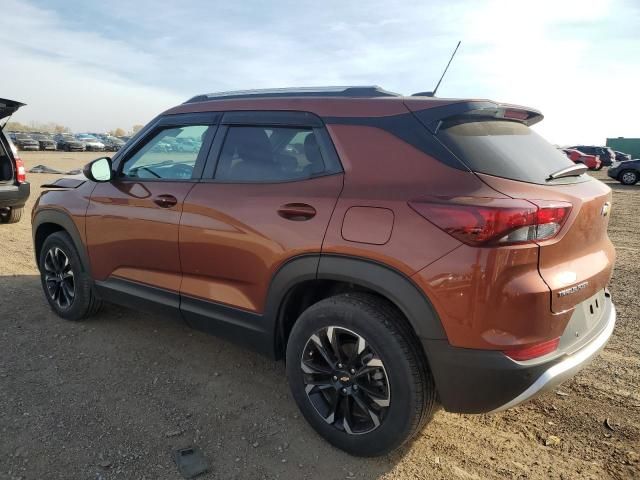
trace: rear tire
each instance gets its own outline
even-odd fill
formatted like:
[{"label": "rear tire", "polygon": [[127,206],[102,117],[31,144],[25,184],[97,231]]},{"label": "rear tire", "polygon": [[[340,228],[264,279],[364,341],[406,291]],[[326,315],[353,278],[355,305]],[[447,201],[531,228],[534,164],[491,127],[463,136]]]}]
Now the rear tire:
[{"label": "rear tire", "polygon": [[23,211],[23,207],[9,207],[8,210],[0,212],[0,222],[9,224],[11,223],[15,223],[19,222],[22,216]]},{"label": "rear tire", "polygon": [[302,413],[314,429],[334,446],[356,456],[376,456],[385,454],[401,446],[415,435],[431,417],[435,406],[436,389],[421,348],[401,313],[386,300],[370,294],[354,293],[340,295],[324,299],[305,310],[294,325],[287,344],[286,361],[287,376],[292,394]]},{"label": "rear tire", "polygon": [[622,184],[627,185],[633,185],[637,183],[639,179],[638,172],[634,170],[623,170],[619,175],[619,180]]},{"label": "rear tire", "polygon": [[40,251],[38,264],[41,275],[41,282],[44,293],[51,308],[57,315],[68,320],[78,321],[86,319],[96,313],[101,306],[101,302],[96,296],[93,290],[93,281],[89,275],[84,269],[78,253],[69,235],[65,232],[55,232],[46,238]]}]

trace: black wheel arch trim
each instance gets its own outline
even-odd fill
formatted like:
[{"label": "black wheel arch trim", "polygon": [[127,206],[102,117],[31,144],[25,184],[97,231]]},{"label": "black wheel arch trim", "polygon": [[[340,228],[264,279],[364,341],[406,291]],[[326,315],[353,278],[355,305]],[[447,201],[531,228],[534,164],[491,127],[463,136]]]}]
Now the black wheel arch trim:
[{"label": "black wheel arch trim", "polygon": [[363,286],[380,294],[387,298],[401,310],[419,337],[431,339],[447,339],[446,335],[439,318],[429,299],[410,278],[394,268],[382,263],[373,260],[343,255],[323,254],[320,259],[317,279],[340,280]]},{"label": "black wheel arch trim", "polygon": [[284,264],[273,277],[268,293],[264,317],[267,332],[274,332],[273,352],[275,357],[279,358],[283,340],[282,311],[293,288],[304,281],[313,280],[333,280],[358,285],[380,294],[396,305],[405,316],[418,337],[432,339],[443,339],[447,338],[439,318],[429,300],[409,277],[389,266],[370,259],[344,255],[323,254],[295,257]]},{"label": "black wheel arch trim", "polygon": [[76,225],[69,214],[63,211],[55,209],[42,209],[35,214],[32,221],[32,236],[34,248],[34,252],[37,264],[39,261],[39,254],[36,241],[39,228],[44,224],[56,224],[70,236],[81,260],[84,271],[91,275],[89,256],[83,241]]}]

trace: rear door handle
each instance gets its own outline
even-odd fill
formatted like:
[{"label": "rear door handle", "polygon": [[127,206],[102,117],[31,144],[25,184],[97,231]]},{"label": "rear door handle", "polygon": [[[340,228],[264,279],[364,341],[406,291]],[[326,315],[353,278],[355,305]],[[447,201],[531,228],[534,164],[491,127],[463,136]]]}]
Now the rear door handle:
[{"label": "rear door handle", "polygon": [[279,216],[288,220],[297,221],[304,221],[313,218],[316,214],[315,208],[310,205],[302,203],[291,203],[281,206],[277,211]]},{"label": "rear door handle", "polygon": [[176,205],[177,203],[177,198],[172,195],[166,194],[162,194],[164,195],[159,195],[152,200],[159,206],[163,208],[170,208]]}]

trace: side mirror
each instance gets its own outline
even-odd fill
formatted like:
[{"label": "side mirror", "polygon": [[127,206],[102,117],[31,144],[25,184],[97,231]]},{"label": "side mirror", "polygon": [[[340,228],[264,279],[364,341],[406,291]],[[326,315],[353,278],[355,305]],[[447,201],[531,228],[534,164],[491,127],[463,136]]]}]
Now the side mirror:
[{"label": "side mirror", "polygon": [[90,180],[97,182],[110,182],[113,176],[111,158],[109,157],[103,157],[92,161],[83,168],[83,174]]}]

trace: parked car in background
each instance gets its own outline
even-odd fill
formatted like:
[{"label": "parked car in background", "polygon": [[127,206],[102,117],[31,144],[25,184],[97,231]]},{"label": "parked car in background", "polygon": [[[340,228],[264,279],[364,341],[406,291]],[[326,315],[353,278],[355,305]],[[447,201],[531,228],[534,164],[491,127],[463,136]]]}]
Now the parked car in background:
[{"label": "parked car in background", "polygon": [[[543,118],[538,110],[486,100],[440,99],[424,96],[405,97],[374,87],[331,87],[200,95],[159,115],[132,140],[131,148],[95,160],[84,168],[85,178],[62,179],[65,188],[42,193],[33,209],[33,237],[43,293],[55,314],[77,321],[95,315],[103,300],[167,313],[195,327],[234,339],[275,358],[286,358],[286,374],[292,395],[308,422],[328,441],[354,455],[385,455],[419,433],[439,404],[447,411],[462,413],[495,412],[511,408],[572,377],[598,355],[613,332],[616,316],[608,286],[616,253],[607,233],[612,190],[529,128]],[[188,144],[189,151],[156,151],[155,146]]]},{"label": "parked car in background", "polygon": [[103,143],[105,147],[105,151],[117,152],[125,143],[124,141],[116,137],[107,135],[104,135],[97,138]]},{"label": "parked car in background", "polygon": [[77,134],[76,139],[84,144],[86,151],[105,151],[105,144],[92,135],[86,134]]},{"label": "parked car in background", "polygon": [[34,140],[38,141],[39,145],[41,151],[56,150],[57,148],[56,142],[54,140],[52,135],[40,133],[36,133],[32,135]]},{"label": "parked car in background", "polygon": [[610,167],[607,172],[609,177],[616,179],[625,185],[635,185],[640,179],[640,159],[634,159],[621,162],[615,161]]},{"label": "parked car in background", "polygon": [[35,151],[40,150],[40,145],[38,141],[33,138],[30,134],[24,133],[17,133],[15,140],[15,146],[19,149],[17,150],[21,150],[28,151],[26,150]]},{"label": "parked car in background", "polygon": [[581,163],[587,166],[591,170],[599,170],[601,167],[601,162],[598,155],[589,155],[575,149],[561,149],[567,156],[571,160],[575,163]]},{"label": "parked car in background", "polygon": [[615,160],[619,162],[627,161],[632,159],[632,156],[629,154],[622,152],[618,151],[614,151],[615,155]]},{"label": "parked car in background", "polygon": [[[0,223],[16,223],[21,219],[24,206],[30,194],[30,185],[26,180],[26,174],[24,165],[18,156],[16,148],[9,137],[5,136],[0,126]],[[25,104],[18,102],[4,99],[0,99],[0,120],[11,115]],[[12,248],[8,245],[2,245],[3,252],[2,256],[6,259],[7,252],[3,250]]]},{"label": "parked car in background", "polygon": [[130,140],[131,136],[120,136],[115,138],[118,138],[124,142],[126,143],[127,142]]},{"label": "parked car in background", "polygon": [[592,155],[596,155],[599,157],[601,164],[600,169],[604,166],[610,166],[615,159],[615,155],[614,151],[610,148],[605,146],[592,146],[579,145],[573,146],[567,148],[575,149],[586,154]]},{"label": "parked car in background", "polygon": [[80,141],[73,135],[69,133],[61,133],[54,136],[54,140],[56,141],[58,150],[69,151],[85,151],[85,147],[84,143]]}]

